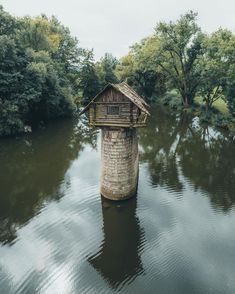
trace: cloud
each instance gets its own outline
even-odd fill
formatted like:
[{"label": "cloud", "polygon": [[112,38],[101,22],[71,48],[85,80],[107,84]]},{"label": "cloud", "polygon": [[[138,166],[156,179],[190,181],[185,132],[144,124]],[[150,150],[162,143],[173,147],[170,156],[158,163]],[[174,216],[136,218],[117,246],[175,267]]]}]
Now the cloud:
[{"label": "cloud", "polygon": [[158,21],[163,20],[175,20],[183,13],[191,9],[199,12],[199,22],[203,30],[211,32],[221,26],[234,30],[235,26],[235,4],[233,0],[210,0],[206,1],[202,0],[195,1],[191,0],[183,0],[179,1],[173,0],[158,1],[154,0],[85,0],[67,0],[69,1],[42,0],[36,3],[30,0],[2,0],[2,5],[10,12],[20,16],[27,14],[30,15],[37,15],[41,13],[45,13],[49,15],[54,14],[66,25],[70,28],[72,33],[77,36],[82,46],[95,49],[96,58],[100,57],[106,52],[110,52],[119,57],[127,53],[129,46],[153,32],[153,28]]}]

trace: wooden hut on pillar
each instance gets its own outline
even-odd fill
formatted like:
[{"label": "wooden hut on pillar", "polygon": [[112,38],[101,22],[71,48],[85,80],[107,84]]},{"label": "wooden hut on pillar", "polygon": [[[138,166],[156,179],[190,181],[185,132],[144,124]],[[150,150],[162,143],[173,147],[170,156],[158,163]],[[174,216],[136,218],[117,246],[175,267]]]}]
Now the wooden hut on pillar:
[{"label": "wooden hut on pillar", "polygon": [[88,112],[89,120],[89,125],[101,128],[102,132],[102,164],[101,187],[101,194],[106,198],[114,200],[122,200],[132,197],[136,192],[138,180],[138,141],[136,132],[136,128],[145,126],[147,117],[150,115],[147,109],[148,105],[129,85],[123,82],[119,84],[108,84],[84,109],[81,113]]}]

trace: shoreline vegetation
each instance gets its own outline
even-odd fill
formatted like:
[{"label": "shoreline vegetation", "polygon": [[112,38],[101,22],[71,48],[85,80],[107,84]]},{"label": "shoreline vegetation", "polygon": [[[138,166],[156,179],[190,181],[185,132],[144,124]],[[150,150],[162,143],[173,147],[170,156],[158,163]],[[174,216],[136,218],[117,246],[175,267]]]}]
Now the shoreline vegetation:
[{"label": "shoreline vegetation", "polygon": [[203,102],[203,97],[197,96],[194,103],[191,107],[186,107],[182,104],[180,96],[173,89],[172,91],[167,93],[161,97],[158,98],[157,103],[164,106],[169,108],[174,111],[180,113],[186,113],[194,117],[198,117],[201,126],[210,126],[214,127],[218,129],[227,131],[234,136],[235,132],[235,122],[233,118],[230,114],[227,106],[225,101],[219,98],[208,111],[205,106]]},{"label": "shoreline vegetation", "polygon": [[152,35],[145,38],[131,47],[129,53],[119,60],[107,52],[98,62],[94,60],[93,50],[84,49],[79,46],[79,41],[71,35],[69,29],[61,24],[55,16],[49,17],[43,15],[36,17],[15,17],[9,14],[0,5],[0,137],[5,137],[32,131],[36,127],[43,125],[51,120],[66,117],[71,117],[75,114],[95,96],[108,83],[126,82],[131,86],[149,103],[160,103],[174,109],[178,112],[186,112],[194,116],[198,116],[201,123],[229,130],[231,134],[235,134],[235,35],[229,30],[220,28],[215,32],[209,34],[203,33],[197,22],[197,13],[190,11],[181,16],[176,22],[161,22],[157,24]]}]

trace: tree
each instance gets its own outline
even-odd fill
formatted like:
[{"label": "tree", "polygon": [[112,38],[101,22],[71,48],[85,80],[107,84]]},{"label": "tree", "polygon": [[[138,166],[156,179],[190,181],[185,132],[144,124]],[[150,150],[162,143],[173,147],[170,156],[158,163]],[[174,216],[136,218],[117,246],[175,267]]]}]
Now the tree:
[{"label": "tree", "polygon": [[226,82],[224,86],[224,90],[225,100],[227,103],[230,114],[235,118],[235,50],[234,52],[235,44],[235,35],[230,32],[229,31],[227,39],[223,41],[223,46],[221,46],[221,50],[223,53],[222,57],[223,63],[226,63],[227,67]]},{"label": "tree", "polygon": [[142,40],[140,44],[136,44],[131,48],[131,52],[126,56],[121,59],[121,63],[117,67],[117,74],[120,79],[125,81],[135,88],[140,95],[144,97],[148,100],[152,100],[156,99],[156,96],[161,95],[166,92],[166,76],[162,70],[156,62],[156,48],[158,41],[155,37],[149,37]]},{"label": "tree", "polygon": [[227,56],[229,44],[232,37],[232,33],[230,31],[221,29],[211,35],[204,38],[203,45],[203,55],[200,56],[199,67],[200,65],[200,76],[201,74],[199,89],[199,94],[201,94],[206,105],[207,110],[211,108],[214,102],[221,98],[224,98],[224,91],[226,86],[226,82],[228,77],[228,73],[230,65]]},{"label": "tree", "polygon": [[233,118],[235,118],[235,63],[233,63],[229,66],[228,75],[228,76],[225,89],[225,100],[227,103],[229,111]]},{"label": "tree", "polygon": [[118,81],[118,79],[115,72],[116,67],[118,64],[118,60],[109,53],[105,53],[104,57],[102,57],[100,61],[96,63],[96,71],[100,81],[101,88],[103,88],[109,83],[117,83]]},{"label": "tree", "polygon": [[198,58],[202,53],[202,41],[204,36],[196,23],[196,18],[197,14],[191,11],[184,15],[176,22],[168,22],[170,23],[160,22],[155,29],[155,35],[159,40],[158,46],[156,48],[157,52],[156,61],[165,73],[170,81],[173,87],[177,89],[181,95],[184,106],[187,107],[192,104],[193,104],[196,91],[200,83],[200,73],[197,66]]},{"label": "tree", "polygon": [[23,75],[20,69],[26,66],[26,60],[22,54],[17,46],[16,42],[9,36],[5,35],[0,35],[0,69],[1,67],[0,76],[0,135],[9,135],[12,133],[19,131],[23,131],[24,125],[20,113],[24,115],[25,111],[25,104],[20,97],[23,92],[22,85]]},{"label": "tree", "polygon": [[0,35],[10,35],[15,34],[17,29],[19,29],[20,25],[20,21],[15,18],[5,11],[4,10],[2,6],[0,4]]},{"label": "tree", "polygon": [[83,64],[80,71],[80,75],[77,81],[78,86],[80,90],[82,98],[82,104],[85,105],[90,102],[101,89],[99,78],[96,72],[94,61],[93,51],[87,51],[85,59],[84,58]]},{"label": "tree", "polygon": [[57,19],[53,17],[50,19],[43,15],[35,18],[14,18],[2,9],[0,9],[0,76],[0,136],[5,135],[9,135],[24,132],[26,125],[32,125],[38,122],[65,116],[71,116],[75,108],[74,102],[78,90],[75,82],[78,78],[80,69],[84,58],[84,50],[78,47],[78,43],[76,39],[71,36],[69,30],[59,23]]}]

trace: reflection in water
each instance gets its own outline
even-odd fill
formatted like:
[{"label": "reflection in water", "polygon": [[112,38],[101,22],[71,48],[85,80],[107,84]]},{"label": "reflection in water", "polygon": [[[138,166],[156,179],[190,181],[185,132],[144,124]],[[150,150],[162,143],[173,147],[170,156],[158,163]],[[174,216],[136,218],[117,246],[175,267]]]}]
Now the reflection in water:
[{"label": "reflection in water", "polygon": [[17,235],[16,231],[20,226],[24,224],[40,211],[45,201],[58,200],[63,196],[64,192],[60,190],[60,184],[63,180],[66,172],[69,167],[71,162],[77,157],[85,144],[90,144],[95,148],[96,140],[96,135],[93,131],[70,120],[66,120],[53,123],[47,129],[39,131],[34,134],[17,139],[8,139],[0,141],[0,173],[1,177],[0,194],[0,242],[4,244],[13,242]]},{"label": "reflection in water", "polygon": [[[162,113],[161,109],[156,108],[156,115],[152,115],[151,119],[148,123],[148,126],[144,129],[141,130],[140,139],[140,144],[142,152],[140,152],[140,157],[141,161],[148,162],[153,187],[158,185],[163,186],[167,186],[167,188],[176,192],[181,192],[183,185],[179,178],[176,156],[176,148],[178,141],[179,131],[179,127],[175,117],[169,116],[169,113]],[[182,128],[182,132],[186,131]]]},{"label": "reflection in water", "polygon": [[175,192],[181,192],[184,188],[184,180],[180,178],[182,175],[189,180],[196,190],[201,189],[209,194],[212,202],[224,210],[230,209],[235,202],[235,155],[235,146],[233,138],[228,134],[217,131],[209,127],[199,127],[196,120],[186,114],[182,115],[178,115],[175,113],[169,113],[169,109],[164,109],[163,107],[157,106],[147,128],[143,129],[140,135],[141,157],[142,162],[147,162],[151,176],[152,185],[164,187]]},{"label": "reflection in water", "polygon": [[16,139],[0,140],[0,292],[5,294],[18,293],[59,293],[63,294],[78,293],[156,293],[164,294],[213,293],[235,294],[234,266],[235,262],[234,248],[235,240],[235,180],[235,144],[228,134],[207,128],[199,128],[197,122],[188,116],[180,116],[156,106],[146,129],[140,130],[140,171],[138,197],[125,202],[114,203],[99,197],[100,150],[96,150],[96,132],[69,120],[55,122],[46,129]]},{"label": "reflection in water", "polygon": [[110,284],[114,288],[121,288],[124,284],[129,283],[135,279],[139,275],[143,272],[143,268],[140,255],[141,247],[143,240],[143,231],[140,227],[138,217],[136,216],[137,198],[135,197],[126,201],[118,202],[112,202],[102,197],[103,228],[104,234],[104,238],[102,246],[98,253],[89,257],[88,260],[92,265]]}]

